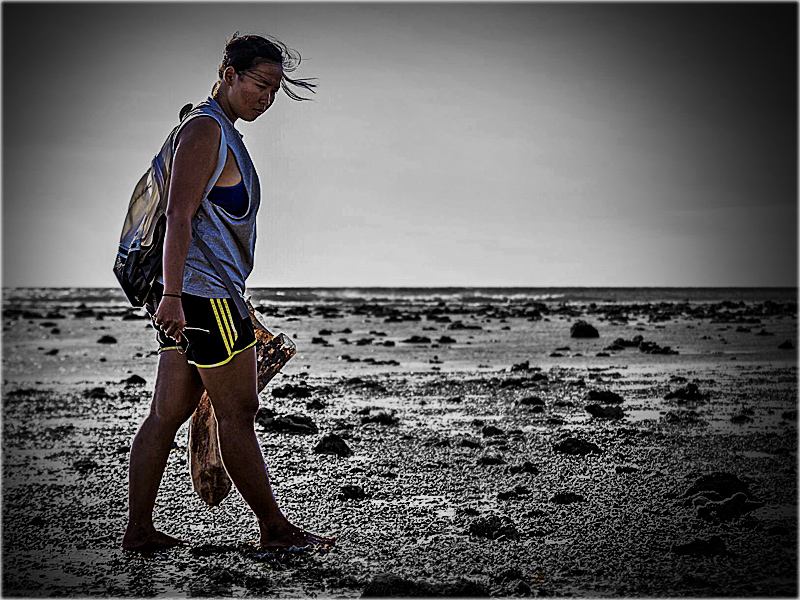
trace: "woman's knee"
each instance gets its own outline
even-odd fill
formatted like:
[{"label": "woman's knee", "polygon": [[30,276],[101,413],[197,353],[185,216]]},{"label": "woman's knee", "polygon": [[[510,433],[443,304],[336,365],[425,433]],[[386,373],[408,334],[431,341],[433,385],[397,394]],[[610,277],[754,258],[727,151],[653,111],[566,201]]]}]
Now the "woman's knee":
[{"label": "woman's knee", "polygon": [[146,421],[152,426],[165,433],[171,433],[173,436],[187,419],[170,411],[166,411],[160,410],[156,407],[152,407],[146,419]]},{"label": "woman's knee", "polygon": [[212,397],[212,405],[214,405],[214,409],[218,424],[223,425],[224,423],[241,424],[253,424],[259,406],[257,398],[236,402],[214,403]]},{"label": "woman's knee", "polygon": [[166,396],[157,392],[154,397],[148,417],[160,427],[177,432],[178,428],[190,418],[196,407],[199,401],[199,396],[193,393],[191,398],[182,399],[179,401],[170,402]]}]

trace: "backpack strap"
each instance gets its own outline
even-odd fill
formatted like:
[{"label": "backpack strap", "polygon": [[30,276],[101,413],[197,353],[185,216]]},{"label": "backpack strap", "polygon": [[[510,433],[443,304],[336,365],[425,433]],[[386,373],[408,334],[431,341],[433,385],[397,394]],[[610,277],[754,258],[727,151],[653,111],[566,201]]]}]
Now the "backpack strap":
[{"label": "backpack strap", "polygon": [[204,241],[199,237],[195,236],[195,242],[217,272],[223,281],[227,290],[236,306],[240,315],[243,320],[250,320],[249,312],[244,302],[224,268],[218,259]]}]

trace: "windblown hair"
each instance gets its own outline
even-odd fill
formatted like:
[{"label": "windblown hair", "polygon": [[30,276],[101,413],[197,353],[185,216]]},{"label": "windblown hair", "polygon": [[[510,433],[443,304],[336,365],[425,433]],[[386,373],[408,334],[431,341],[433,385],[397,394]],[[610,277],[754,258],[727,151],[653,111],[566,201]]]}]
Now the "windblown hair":
[{"label": "windblown hair", "polygon": [[297,94],[290,86],[301,88],[315,94],[316,84],[310,82],[314,79],[292,79],[286,74],[295,71],[301,61],[301,55],[276,39],[258,35],[248,35],[240,36],[237,31],[227,43],[223,59],[218,72],[220,80],[215,85],[212,91],[212,95],[218,89],[224,72],[227,67],[232,66],[238,74],[262,62],[269,62],[282,66],[281,87],[290,99],[299,101],[310,100]]}]

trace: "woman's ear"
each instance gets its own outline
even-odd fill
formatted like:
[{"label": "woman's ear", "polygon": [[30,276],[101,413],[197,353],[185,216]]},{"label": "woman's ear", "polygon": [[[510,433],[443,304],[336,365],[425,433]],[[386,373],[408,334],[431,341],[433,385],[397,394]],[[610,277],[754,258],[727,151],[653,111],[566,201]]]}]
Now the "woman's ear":
[{"label": "woman's ear", "polygon": [[223,73],[223,80],[230,86],[231,86],[236,75],[236,71],[232,66],[228,66]]}]

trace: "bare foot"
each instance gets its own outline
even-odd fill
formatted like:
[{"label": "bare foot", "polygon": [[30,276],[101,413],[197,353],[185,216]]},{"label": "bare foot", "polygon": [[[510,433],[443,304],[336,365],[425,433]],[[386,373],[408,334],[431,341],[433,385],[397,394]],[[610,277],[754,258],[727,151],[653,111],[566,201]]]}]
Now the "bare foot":
[{"label": "bare foot", "polygon": [[267,549],[287,548],[294,546],[301,548],[309,546],[320,547],[329,547],[335,545],[338,537],[328,537],[317,535],[302,529],[292,524],[287,520],[279,524],[261,525],[260,548]]},{"label": "bare foot", "polygon": [[122,544],[123,550],[143,552],[150,552],[162,550],[186,544],[186,541],[168,535],[154,529],[146,534],[135,534],[130,532],[126,532]]}]

